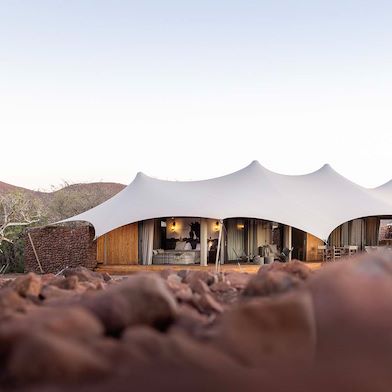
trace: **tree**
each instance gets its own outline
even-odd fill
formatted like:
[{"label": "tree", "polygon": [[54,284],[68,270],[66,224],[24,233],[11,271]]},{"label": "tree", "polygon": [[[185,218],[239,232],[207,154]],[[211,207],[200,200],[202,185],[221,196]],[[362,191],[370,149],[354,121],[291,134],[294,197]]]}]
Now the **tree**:
[{"label": "tree", "polygon": [[37,198],[25,192],[10,192],[12,193],[0,194],[0,259],[1,263],[9,267],[9,272],[23,272],[23,254],[24,248],[23,233],[25,228],[30,225],[36,224],[45,218],[43,203]]},{"label": "tree", "polygon": [[31,225],[40,221],[44,215],[43,204],[35,198],[31,197],[24,192],[14,192],[0,195],[0,247],[5,242],[12,243],[15,232],[19,232],[21,228]]}]

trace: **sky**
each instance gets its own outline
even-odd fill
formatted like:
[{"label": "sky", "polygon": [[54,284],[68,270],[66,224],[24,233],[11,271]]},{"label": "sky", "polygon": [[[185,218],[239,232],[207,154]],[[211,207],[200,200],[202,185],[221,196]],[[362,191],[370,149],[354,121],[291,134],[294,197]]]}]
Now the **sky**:
[{"label": "sky", "polygon": [[374,187],[392,179],[392,1],[338,0],[320,1],[182,0],[96,1],[86,0],[0,0],[0,181],[30,188],[47,190],[64,182],[114,181],[129,184],[139,170],[158,179],[197,180],[223,175],[237,170],[256,160],[271,170],[287,174],[303,174],[316,170],[326,163],[351,180],[367,187]]}]

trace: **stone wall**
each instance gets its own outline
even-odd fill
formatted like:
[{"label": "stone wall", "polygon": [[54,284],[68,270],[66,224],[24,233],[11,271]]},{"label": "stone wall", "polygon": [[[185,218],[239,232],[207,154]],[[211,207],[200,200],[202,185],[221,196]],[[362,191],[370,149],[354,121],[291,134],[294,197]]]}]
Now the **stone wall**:
[{"label": "stone wall", "polygon": [[[86,225],[82,226],[51,226],[40,228],[35,228],[28,230],[32,239],[40,262],[45,273],[56,273],[66,267],[83,266],[91,269],[95,268],[97,264],[96,257],[96,242],[93,241],[94,235],[94,231],[92,227]],[[30,241],[26,232],[24,257],[25,267],[25,272],[40,272],[40,270]]]}]

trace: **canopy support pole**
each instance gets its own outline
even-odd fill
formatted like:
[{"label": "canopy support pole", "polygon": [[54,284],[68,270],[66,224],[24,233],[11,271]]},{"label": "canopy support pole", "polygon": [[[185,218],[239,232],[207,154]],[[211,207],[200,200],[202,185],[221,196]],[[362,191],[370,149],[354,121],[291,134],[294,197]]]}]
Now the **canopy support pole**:
[{"label": "canopy support pole", "polygon": [[216,257],[215,268],[215,272],[218,273],[220,272],[220,261],[221,245],[223,226],[223,221],[221,220],[219,220],[220,227],[218,241]]},{"label": "canopy support pole", "polygon": [[28,237],[32,246],[33,251],[37,262],[41,273],[43,274],[44,272],[38,256],[32,239],[29,231],[28,233],[27,232],[28,236]]}]

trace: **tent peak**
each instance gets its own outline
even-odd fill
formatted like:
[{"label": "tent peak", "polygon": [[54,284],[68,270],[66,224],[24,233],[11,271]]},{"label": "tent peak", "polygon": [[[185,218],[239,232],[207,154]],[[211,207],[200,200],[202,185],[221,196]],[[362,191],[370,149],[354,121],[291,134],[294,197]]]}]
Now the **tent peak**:
[{"label": "tent peak", "polygon": [[140,171],[138,172],[137,173],[134,180],[146,178],[149,178],[149,176],[144,173]]},{"label": "tent peak", "polygon": [[392,187],[392,179],[388,181],[372,189],[379,190],[380,190]]},{"label": "tent peak", "polygon": [[252,169],[252,168],[265,170],[270,171],[267,168],[260,164],[261,163],[257,160],[253,160],[249,165],[244,168],[245,169]]},{"label": "tent peak", "polygon": [[330,164],[326,163],[320,168],[320,169],[315,172],[317,172],[324,171],[332,173],[339,175],[341,174],[337,172]]}]

